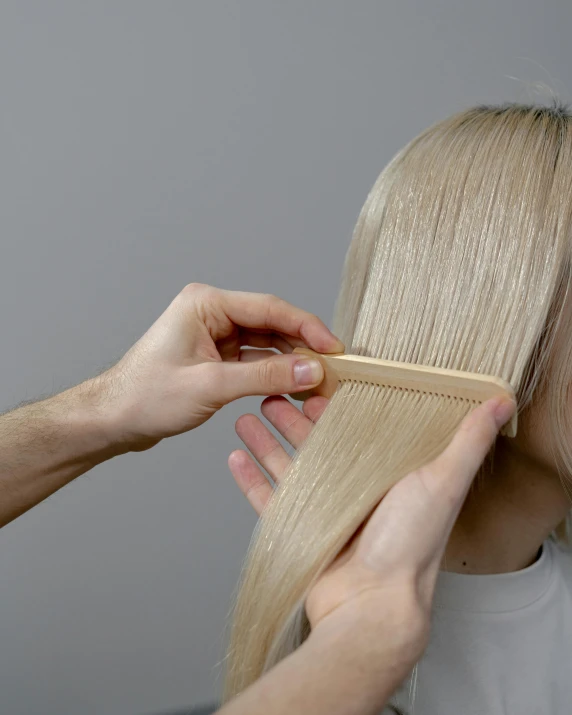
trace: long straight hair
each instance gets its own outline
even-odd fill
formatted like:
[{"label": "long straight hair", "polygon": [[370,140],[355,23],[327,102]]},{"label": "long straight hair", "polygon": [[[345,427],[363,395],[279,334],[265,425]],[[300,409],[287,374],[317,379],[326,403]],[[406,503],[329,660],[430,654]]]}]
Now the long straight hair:
[{"label": "long straight hair", "polygon": [[[501,376],[514,387],[520,413],[543,385],[548,390],[562,474],[572,475],[572,457],[567,436],[572,434],[564,397],[572,380],[572,344],[564,346],[559,364],[553,357],[554,339],[569,291],[572,217],[572,119],[563,107],[506,106],[471,108],[429,128],[399,152],[377,179],[360,213],[344,266],[333,329],[352,354]],[[404,475],[435,458],[448,444],[463,417],[476,406],[472,402],[428,393],[349,382],[341,384],[316,426],[296,456],[257,525],[243,572],[236,604],[227,661],[225,700],[232,698],[299,645],[310,632],[303,605],[309,589],[388,490]],[[544,380],[550,368],[555,379]]]}]

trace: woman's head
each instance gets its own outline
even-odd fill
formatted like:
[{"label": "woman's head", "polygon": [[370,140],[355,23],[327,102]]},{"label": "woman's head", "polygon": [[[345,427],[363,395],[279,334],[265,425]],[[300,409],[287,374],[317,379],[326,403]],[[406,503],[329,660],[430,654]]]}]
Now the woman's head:
[{"label": "woman's head", "polygon": [[[534,406],[541,393],[554,421],[554,447],[561,450],[569,424],[562,391],[572,380],[571,340],[561,331],[564,306],[568,306],[572,228],[572,118],[561,108],[510,107],[479,107],[460,113],[428,129],[406,146],[380,175],[361,210],[346,259],[333,328],[353,354],[495,375],[513,384],[522,414],[517,439],[534,428]],[[260,522],[250,553],[237,603],[229,659],[227,697],[240,691],[299,643],[307,630],[303,612],[304,595],[318,574],[324,569],[387,490],[407,473],[432,459],[443,450],[472,403],[435,395],[348,382],[340,386],[318,424],[298,454]],[[572,466],[572,457],[560,455],[560,459]]]},{"label": "woman's head", "polygon": [[381,174],[361,210],[346,261],[334,326],[351,353],[500,375],[518,389],[519,407],[524,407],[534,386],[527,378],[527,368],[552,306],[552,321],[559,316],[553,298],[561,303],[561,287],[570,260],[572,221],[572,118],[562,110],[509,105],[500,108],[478,107],[456,115],[429,128],[404,148]]},{"label": "woman's head", "polygon": [[379,177],[362,209],[348,253],[333,327],[352,353],[497,375],[509,381],[518,393],[519,434],[511,445],[572,479],[572,404],[566,395],[572,380],[572,305],[570,263],[572,248],[572,115],[561,104],[550,107],[507,105],[499,107],[476,107],[430,127],[401,151]]}]

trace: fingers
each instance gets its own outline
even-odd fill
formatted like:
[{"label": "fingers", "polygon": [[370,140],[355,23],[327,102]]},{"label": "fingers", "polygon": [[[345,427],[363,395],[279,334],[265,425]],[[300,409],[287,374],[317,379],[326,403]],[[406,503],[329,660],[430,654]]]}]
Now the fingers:
[{"label": "fingers", "polygon": [[[222,359],[226,361],[244,360],[242,346],[249,346],[253,348],[268,349],[272,348],[286,354],[292,353],[296,342],[302,342],[268,331],[260,332],[253,330],[240,330],[235,328],[229,335],[215,342],[216,347]],[[276,354],[270,350],[266,350],[268,355]]]},{"label": "fingers", "polygon": [[477,471],[494,443],[500,429],[513,414],[516,404],[512,401],[495,398],[480,405],[465,417],[447,448],[434,460],[423,469],[423,481],[425,487],[439,498],[440,503],[445,501],[453,505],[461,505]]},{"label": "fingers", "polygon": [[[286,470],[290,465],[291,459],[280,443],[258,417],[251,414],[247,414],[240,417],[237,421],[235,427],[237,434],[251,453],[256,461],[267,471],[275,483],[279,483]],[[261,408],[263,414],[268,420],[288,441],[294,448],[298,449],[308,435],[327,404],[329,400],[320,397],[309,400],[310,406],[309,413],[314,416],[314,421],[304,414],[287,400],[280,396],[267,398],[263,402]],[[252,459],[246,466],[250,470],[252,465],[256,466]],[[236,480],[236,472],[232,470]],[[259,469],[260,475],[265,476]]]},{"label": "fingers", "polygon": [[[302,413],[299,409],[282,396],[273,396],[267,398],[262,402],[261,409],[262,414],[275,428],[295,449],[299,449],[306,439],[328,403],[327,398],[319,397],[309,399],[304,407],[306,414]],[[236,432],[258,461],[262,463],[262,458],[273,450],[277,450],[279,443],[264,424],[255,415],[244,415],[236,422]],[[271,466],[273,480],[279,478],[284,468],[284,461],[281,455],[276,467]],[[267,465],[263,464],[264,468],[270,471]]]},{"label": "fingers", "polygon": [[249,455],[243,450],[235,450],[229,456],[228,465],[233,476],[242,493],[244,494],[257,514],[260,515],[271,497],[273,490],[262,472],[257,466]]},{"label": "fingers", "polygon": [[[276,355],[271,349],[276,350],[284,354],[291,354],[295,347],[304,347],[304,341],[279,334],[267,332],[263,333],[249,330],[219,341],[216,344],[220,355],[223,360],[255,361]],[[251,350],[242,346],[249,346],[257,349]]]},{"label": "fingers", "polygon": [[248,345],[252,347],[274,347],[282,352],[292,352],[295,347],[306,347],[306,343],[302,339],[288,335],[279,331],[273,331],[265,329],[253,329],[241,329],[240,334],[240,341],[241,345]]},{"label": "fingers", "polygon": [[216,409],[240,397],[256,395],[275,395],[302,391],[320,383],[324,376],[323,368],[318,361],[293,354],[283,354],[263,359],[250,359],[231,362],[224,361],[203,363],[192,367],[192,378],[195,392],[199,393],[201,403]]},{"label": "fingers", "polygon": [[492,446],[500,428],[512,416],[516,403],[495,398],[484,403],[467,415],[445,450],[430,463],[408,474],[389,490],[366,524],[356,555],[363,564],[374,569],[404,570],[411,573],[431,572],[435,576],[449,536],[475,474]]},{"label": "fingers", "polygon": [[[300,448],[312,430],[316,422],[325,409],[329,400],[325,397],[312,397],[304,405],[304,414],[296,406],[280,395],[268,397],[262,402],[260,410],[273,427],[296,449]],[[253,415],[243,415],[237,423],[237,434],[260,463],[260,452],[270,451],[279,443],[261,421]],[[268,440],[264,436],[268,434]],[[264,444],[260,444],[264,438]],[[263,468],[267,469],[265,463]]]},{"label": "fingers", "polygon": [[316,316],[272,295],[224,290],[198,284],[192,284],[185,289],[190,294],[197,293],[208,307],[209,317],[214,318],[209,326],[213,340],[223,337],[228,330],[228,322],[223,320],[217,325],[216,308],[220,309],[226,318],[236,325],[246,328],[269,330],[302,340],[304,344],[318,352],[340,352],[344,350],[343,343],[336,338],[322,321]]},{"label": "fingers", "polygon": [[239,358],[240,362],[254,362],[267,359],[276,355],[276,353],[271,350],[267,350],[259,349],[253,350],[245,349],[240,351]]},{"label": "fingers", "polygon": [[278,482],[290,463],[291,459],[280,443],[258,417],[251,414],[241,415],[237,421],[235,427],[237,434],[256,459],[269,474],[274,481]]},{"label": "fingers", "polygon": [[243,330],[240,335],[240,346],[244,345],[256,348],[273,348],[283,353],[291,353],[295,347],[298,347],[298,343],[302,343],[299,347],[304,346],[302,342],[293,338],[274,333],[260,333],[249,330]]},{"label": "fingers", "polygon": [[[250,349],[246,348],[241,350],[239,354],[239,360],[243,362],[253,362],[270,358],[276,356],[275,352],[271,350],[259,349]],[[284,350],[283,353],[286,354],[290,354],[293,350]]]},{"label": "fingers", "polygon": [[314,424],[304,413],[286,399],[279,396],[277,397],[271,397],[264,400],[261,406],[261,411],[263,415],[295,449],[299,449],[313,428]]},{"label": "fingers", "polygon": [[314,423],[316,423],[323,413],[329,403],[329,399],[321,396],[312,396],[304,401],[303,406],[303,413]]}]

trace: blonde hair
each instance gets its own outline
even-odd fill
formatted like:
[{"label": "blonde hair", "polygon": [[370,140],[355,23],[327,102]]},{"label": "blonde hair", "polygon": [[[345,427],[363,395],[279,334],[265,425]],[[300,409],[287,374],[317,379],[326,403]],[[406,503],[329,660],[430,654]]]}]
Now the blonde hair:
[{"label": "blonde hair", "polygon": [[[572,380],[572,342],[564,347],[558,362],[552,346],[569,288],[572,215],[572,117],[561,107],[507,106],[477,107],[453,116],[423,132],[400,151],[377,179],[360,213],[345,262],[333,327],[349,353],[500,376],[515,388],[520,413],[542,389],[547,392],[562,474],[572,476],[571,427],[564,397]],[[295,458],[259,522],[249,551],[236,604],[227,663],[225,699],[235,696],[301,643],[310,631],[303,605],[309,589],[392,485],[409,472],[435,458],[449,442],[460,421],[475,405],[467,401],[427,393],[348,382],[341,384],[324,413]]]}]

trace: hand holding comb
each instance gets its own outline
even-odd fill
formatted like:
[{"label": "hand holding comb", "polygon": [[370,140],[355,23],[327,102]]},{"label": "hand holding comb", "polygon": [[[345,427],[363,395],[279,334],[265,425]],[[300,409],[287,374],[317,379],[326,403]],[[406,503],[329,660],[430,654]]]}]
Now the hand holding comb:
[{"label": "hand holding comb", "polygon": [[[303,400],[312,395],[331,397],[335,392],[340,381],[350,380],[383,386],[390,386],[471,400],[479,404],[497,396],[504,396],[516,402],[515,393],[510,384],[501,378],[493,376],[408,363],[396,362],[343,353],[331,354],[318,353],[306,348],[295,348],[293,353],[302,354],[318,360],[322,364],[325,376],[323,381],[312,390],[291,394],[293,398]],[[510,437],[515,437],[517,432],[517,414],[515,410],[512,419],[501,429],[500,434]]]}]

